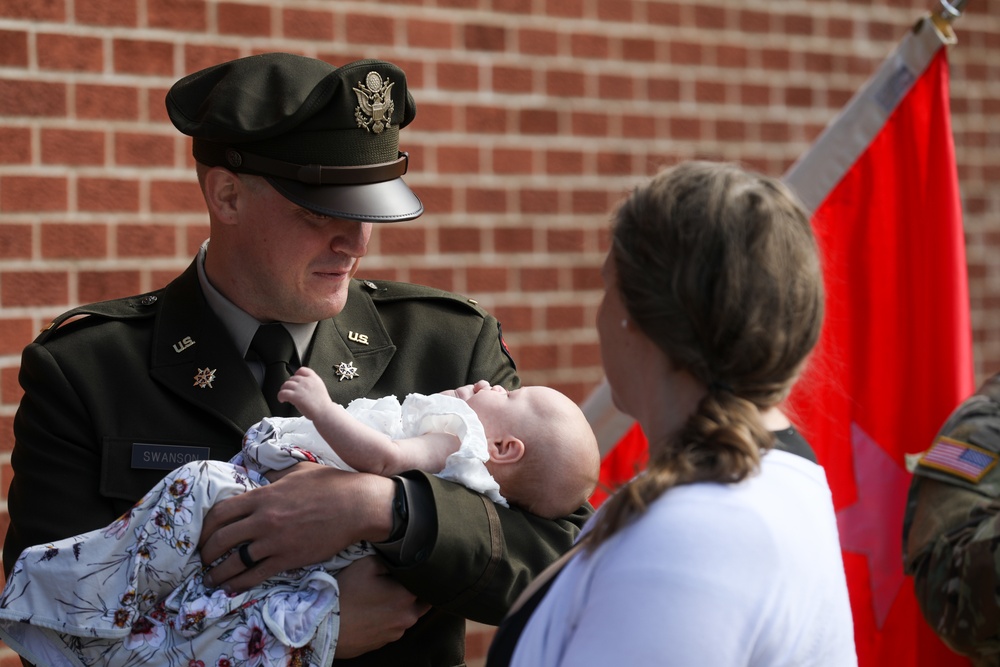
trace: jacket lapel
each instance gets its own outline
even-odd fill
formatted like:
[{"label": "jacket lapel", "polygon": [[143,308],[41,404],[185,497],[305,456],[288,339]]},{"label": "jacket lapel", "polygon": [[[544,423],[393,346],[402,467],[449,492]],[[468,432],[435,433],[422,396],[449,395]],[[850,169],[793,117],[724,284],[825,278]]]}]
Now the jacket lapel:
[{"label": "jacket lapel", "polygon": [[307,365],[323,378],[333,401],[345,405],[355,398],[367,396],[383,373],[394,355],[396,348],[385,329],[369,295],[362,290],[358,281],[352,281],[345,309],[333,319],[319,322],[308,357]]},{"label": "jacket lapel", "polygon": [[249,367],[237,351],[224,326],[207,305],[198,282],[196,268],[193,264],[164,290],[163,301],[154,329],[151,369],[151,376],[180,398],[227,421],[241,434],[251,425],[270,412]]}]

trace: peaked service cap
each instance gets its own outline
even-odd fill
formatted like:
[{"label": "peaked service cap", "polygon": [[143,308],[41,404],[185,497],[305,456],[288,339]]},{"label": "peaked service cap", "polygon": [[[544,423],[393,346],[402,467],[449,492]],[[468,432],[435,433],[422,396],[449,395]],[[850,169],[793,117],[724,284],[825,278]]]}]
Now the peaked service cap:
[{"label": "peaked service cap", "polygon": [[177,81],[166,94],[166,106],[170,119],[180,132],[193,137],[193,155],[197,161],[208,166],[222,166],[234,172],[263,176],[284,198],[322,215],[371,222],[393,222],[414,219],[424,211],[421,202],[401,178],[407,168],[408,154],[399,152],[399,130],[413,120],[416,109],[401,68],[381,60],[360,60],[338,68],[319,60],[286,53],[266,53],[229,61],[191,74]]}]

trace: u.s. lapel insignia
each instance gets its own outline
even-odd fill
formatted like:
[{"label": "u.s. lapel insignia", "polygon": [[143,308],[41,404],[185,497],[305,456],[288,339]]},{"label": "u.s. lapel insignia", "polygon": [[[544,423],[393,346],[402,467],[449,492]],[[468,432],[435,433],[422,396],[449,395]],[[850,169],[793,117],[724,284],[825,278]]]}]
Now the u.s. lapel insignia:
[{"label": "u.s. lapel insignia", "polygon": [[349,340],[358,343],[362,345],[369,345],[368,335],[364,334],[355,332],[351,329],[348,336]]},{"label": "u.s. lapel insignia", "polygon": [[358,126],[379,135],[387,127],[391,124],[391,117],[394,110],[394,104],[391,97],[391,90],[394,84],[387,79],[384,82],[378,72],[373,71],[368,73],[363,83],[359,82],[358,86],[353,89],[356,93],[359,104],[355,110],[355,116]]},{"label": "u.s. lapel insignia", "polygon": [[339,381],[350,380],[360,376],[358,368],[354,367],[353,362],[342,362],[336,367],[335,372],[339,379]]},{"label": "u.s. lapel insignia", "polygon": [[212,388],[212,383],[216,378],[215,374],[217,369],[211,369],[207,368],[203,369],[199,368],[197,373],[194,377],[194,386],[204,389],[205,388]]}]

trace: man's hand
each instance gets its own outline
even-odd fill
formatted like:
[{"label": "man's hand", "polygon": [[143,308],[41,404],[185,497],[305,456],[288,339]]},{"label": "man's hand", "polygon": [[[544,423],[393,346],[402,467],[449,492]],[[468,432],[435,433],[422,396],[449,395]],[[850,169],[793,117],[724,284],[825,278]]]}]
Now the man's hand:
[{"label": "man's hand", "polygon": [[371,651],[400,638],[431,606],[423,603],[388,574],[378,557],[367,557],[356,561],[336,575],[340,590],[340,627],[336,658],[351,658]]},{"label": "man's hand", "polygon": [[[324,561],[359,540],[381,541],[387,538],[392,526],[391,504],[395,488],[392,479],[367,474],[342,471],[303,461],[292,467],[286,475],[274,483],[222,501],[213,507],[206,517],[199,546],[203,563],[209,564],[227,554],[206,576],[206,585],[221,586],[227,591],[242,592],[279,572]],[[245,551],[256,564],[247,568],[236,551],[241,544],[247,544]]]}]

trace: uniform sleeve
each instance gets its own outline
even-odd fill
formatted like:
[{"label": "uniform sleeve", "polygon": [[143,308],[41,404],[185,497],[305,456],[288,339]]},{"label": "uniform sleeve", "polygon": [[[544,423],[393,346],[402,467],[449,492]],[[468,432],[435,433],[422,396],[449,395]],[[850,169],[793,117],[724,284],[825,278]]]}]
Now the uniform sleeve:
[{"label": "uniform sleeve", "polygon": [[10,461],[15,473],[9,490],[8,507],[11,522],[3,547],[4,570],[8,573],[23,548],[81,533],[111,522],[116,518],[116,511],[98,490],[101,473],[100,454],[91,423],[84,405],[57,363],[44,346],[33,343],[26,348],[22,356],[19,380],[24,392],[14,420],[15,447]]},{"label": "uniform sleeve", "polygon": [[975,468],[963,474],[948,473],[949,463],[936,467],[928,465],[926,452],[917,466],[911,483],[904,522],[904,561],[906,573],[912,575],[917,599],[925,618],[938,635],[955,651],[972,656],[997,655],[1000,651],[1000,485],[1000,474],[995,463],[1000,447],[1000,384],[995,376],[956,410],[943,427],[936,443],[943,437],[956,443],[972,445],[982,471]]}]

